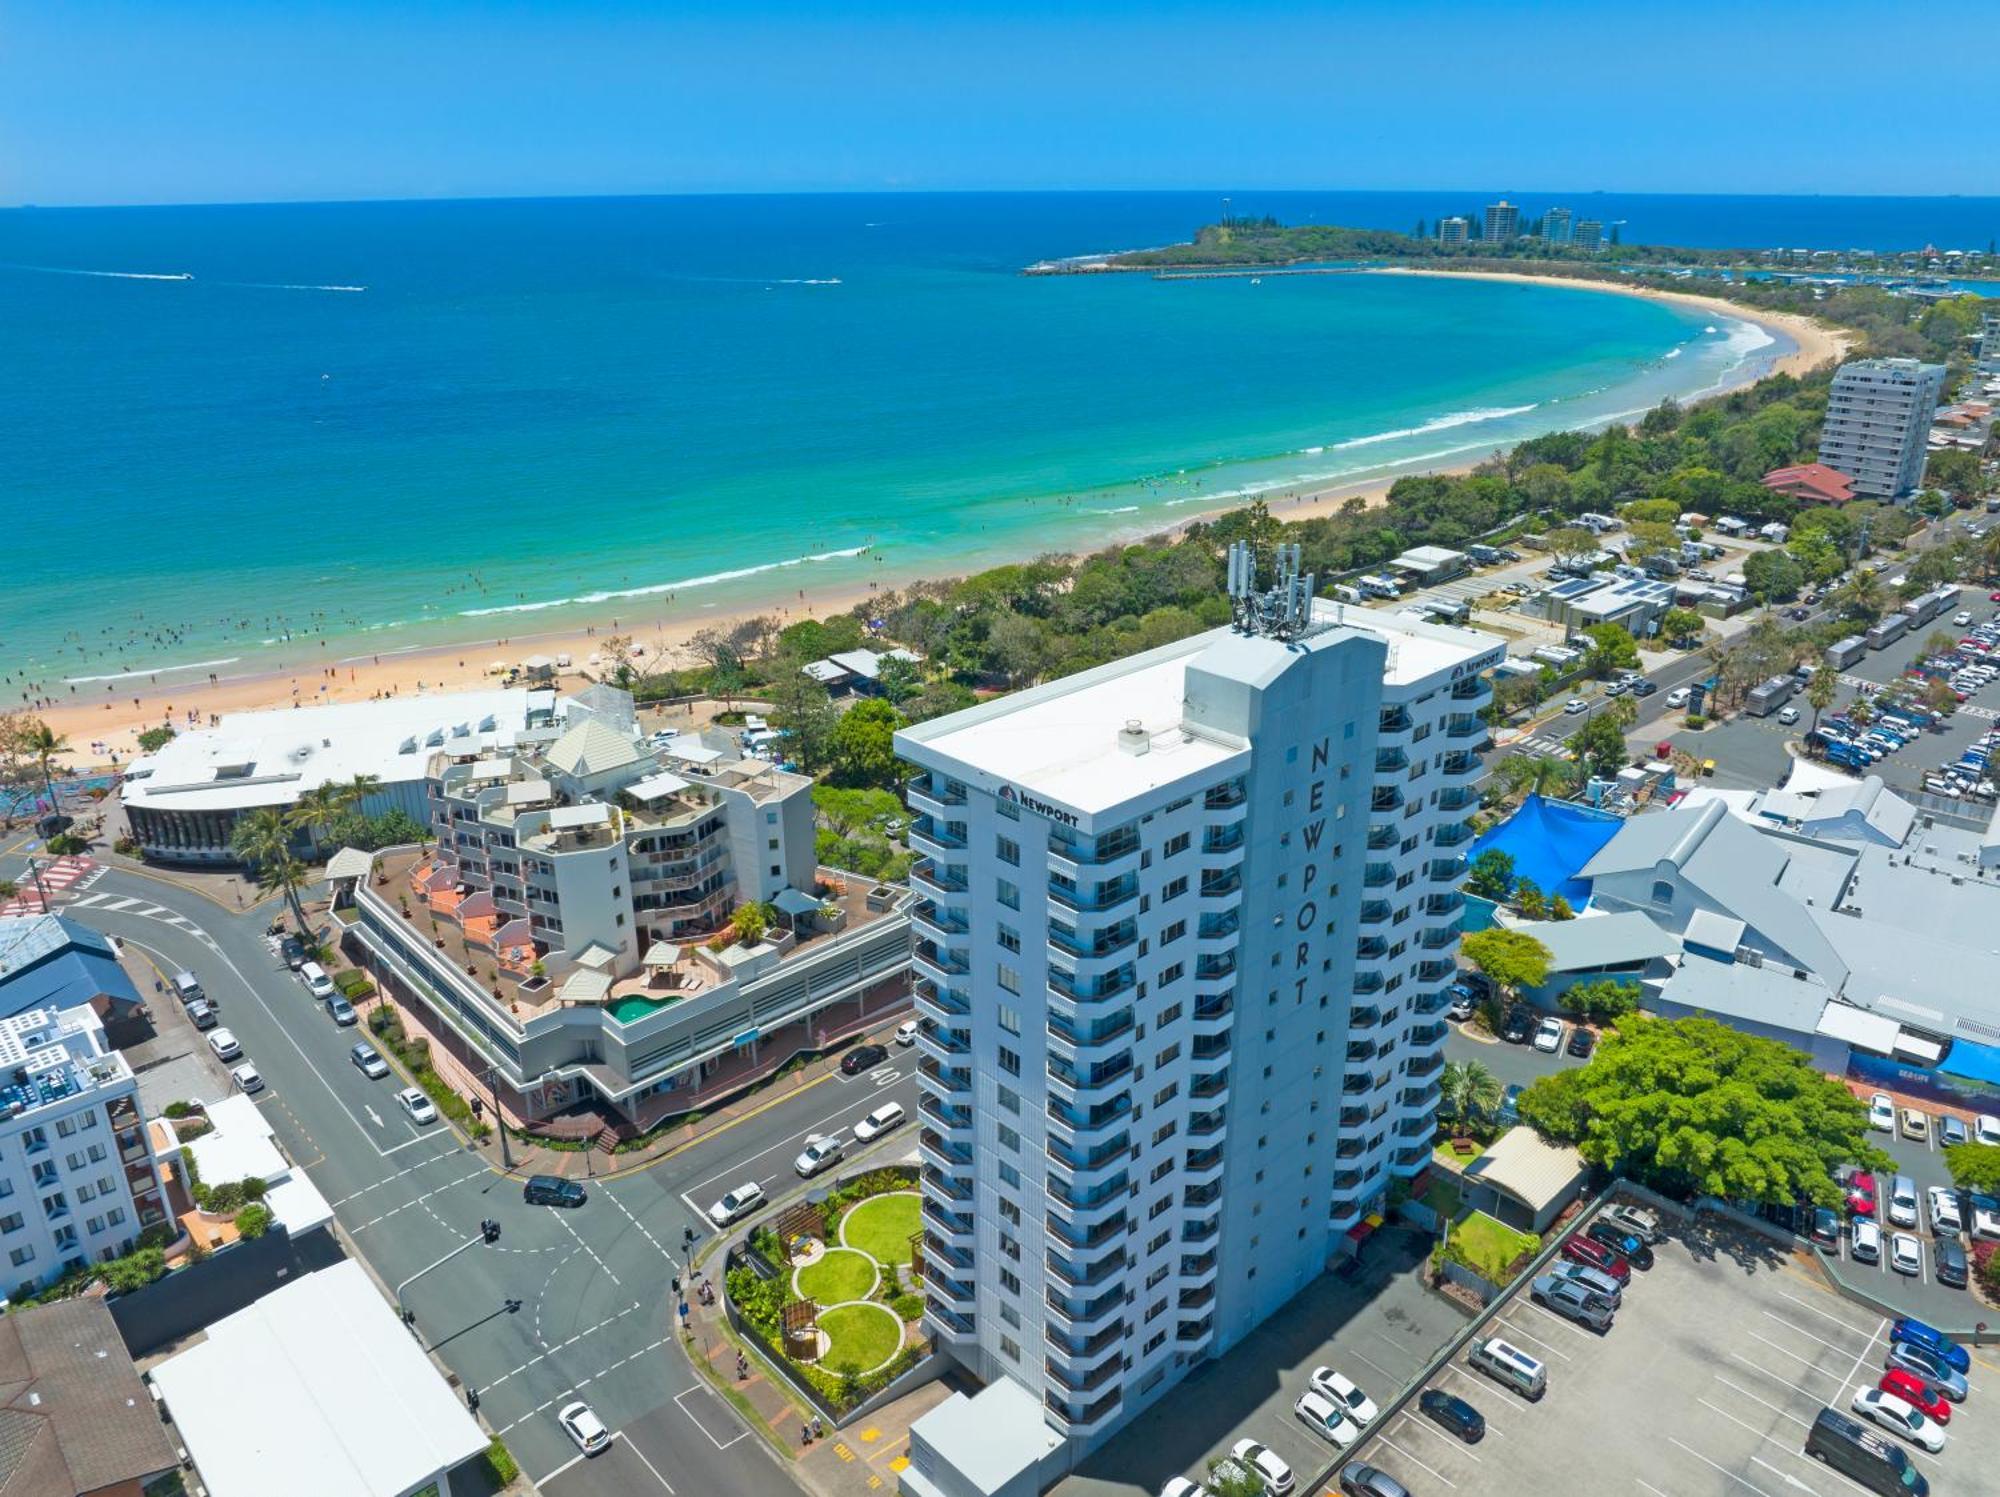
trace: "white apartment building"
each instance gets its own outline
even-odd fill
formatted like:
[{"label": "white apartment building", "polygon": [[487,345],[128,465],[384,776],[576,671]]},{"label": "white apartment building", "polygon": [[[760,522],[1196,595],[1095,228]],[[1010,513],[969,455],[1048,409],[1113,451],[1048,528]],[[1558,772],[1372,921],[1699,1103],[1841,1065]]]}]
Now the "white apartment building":
[{"label": "white apartment building", "polygon": [[1977,363],[1978,372],[1987,376],[2000,376],[2000,313],[1988,313],[1983,316]]},{"label": "white apartment building", "polygon": [[46,1285],[70,1269],[130,1252],[142,1230],[167,1220],[163,1192],[153,1151],[139,1111],[136,1081],[125,1057],[107,1048],[101,1021],[89,1006],[31,1009],[0,1021],[0,1256],[0,1285],[14,1291]]},{"label": "white apartment building", "polygon": [[1944,366],[1905,358],[1855,360],[1841,365],[1831,386],[1817,460],[1853,478],[1857,497],[1892,500],[1908,496],[1921,480],[1927,453],[1927,439],[1938,405],[1946,372]]},{"label": "white apartment building", "polygon": [[1496,638],[1401,616],[1314,601],[1293,560],[1276,593],[1237,587],[1239,623],[901,731],[897,751],[924,772],[911,786],[913,872],[928,1330],[980,1380],[1010,1378],[1035,1395],[1072,1465],[1205,1360],[1224,1352],[1321,1274],[1397,1179],[1418,1176],[1429,1162],[1469,817],[1480,797],[1489,669],[1505,655]]},{"label": "white apartment building", "polygon": [[1572,241],[1574,234],[1574,212],[1568,208],[1556,207],[1546,210],[1543,221],[1543,239],[1550,244],[1566,244]]}]

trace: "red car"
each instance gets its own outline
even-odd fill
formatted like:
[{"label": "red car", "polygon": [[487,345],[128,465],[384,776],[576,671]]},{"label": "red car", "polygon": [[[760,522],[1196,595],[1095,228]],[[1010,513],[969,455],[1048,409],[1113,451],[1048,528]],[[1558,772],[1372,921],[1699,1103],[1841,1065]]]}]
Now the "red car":
[{"label": "red car", "polygon": [[1848,1178],[1846,1186],[1846,1201],[1850,1213],[1857,1216],[1873,1216],[1878,1208],[1877,1183],[1874,1176],[1866,1171],[1857,1171]]},{"label": "red car", "polygon": [[1879,1385],[1881,1390],[1894,1395],[1918,1408],[1940,1425],[1947,1424],[1951,1416],[1950,1406],[1940,1390],[1907,1370],[1893,1369],[1885,1373]]},{"label": "red car", "polygon": [[1632,1270],[1624,1256],[1586,1237],[1578,1235],[1568,1239],[1561,1250],[1562,1256],[1610,1275],[1622,1285],[1629,1282]]}]

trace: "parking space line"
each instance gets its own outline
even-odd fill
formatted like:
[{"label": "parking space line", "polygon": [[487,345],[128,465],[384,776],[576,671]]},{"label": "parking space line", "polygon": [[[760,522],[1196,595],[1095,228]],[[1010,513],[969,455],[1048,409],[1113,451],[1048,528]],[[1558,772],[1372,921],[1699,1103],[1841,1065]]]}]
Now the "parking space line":
[{"label": "parking space line", "polygon": [[1857,1357],[1841,1385],[1840,1396],[1844,1398],[1848,1384],[1852,1382],[1863,1361],[1869,1357],[1877,1340],[1891,1323],[1887,1318],[1880,1321]]},{"label": "parking space line", "polygon": [[740,1428],[734,1437],[726,1441],[719,1440],[682,1401],[690,1393],[708,1391],[704,1385],[698,1385],[684,1390],[672,1400],[718,1451],[724,1451],[748,1436],[748,1428]]},{"label": "parking space line", "polygon": [[586,1455],[580,1452],[535,1482],[536,1487],[540,1489],[584,1460]]},{"label": "parking space line", "polygon": [[1531,1341],[1540,1346],[1550,1355],[1567,1362],[1571,1360],[1570,1355],[1557,1348],[1551,1343],[1521,1328],[1503,1317],[1500,1322],[1513,1334]]},{"label": "parking space line", "polygon": [[621,1432],[616,1438],[623,1439],[628,1448],[636,1455],[665,1490],[671,1495],[676,1491],[659,1472],[634,1440],[627,1434]]},{"label": "parking space line", "polygon": [[1803,1419],[1749,1391],[1738,1384],[1718,1375],[1716,1381],[1736,1392],[1742,1396],[1793,1422],[1809,1429],[1812,1421]]},{"label": "parking space line", "polygon": [[1462,1378],[1474,1387],[1483,1390],[1498,1391],[1506,1398],[1523,1407],[1528,1407],[1528,1401],[1513,1390],[1490,1379],[1478,1378],[1454,1364],[1447,1364],[1446,1370]]},{"label": "parking space line", "polygon": [[1642,1479],[1635,1478],[1636,1485],[1657,1497],[1669,1497],[1669,1495]]},{"label": "parking space line", "polygon": [[1846,1347],[1804,1330],[1772,1312],[1765,1310],[1760,1313],[1797,1334],[1827,1348],[1843,1354],[1847,1352]]},{"label": "parking space line", "polygon": [[1770,1495],[1741,1476],[1727,1469],[1674,1437],[1669,1437],[1669,1442],[1687,1454],[1692,1456],[1715,1471],[1761,1497],[1770,1497]]},{"label": "parking space line", "polygon": [[[1730,1358],[1745,1367],[1758,1372],[1764,1377],[1805,1397],[1821,1402],[1819,1396],[1760,1365],[1749,1361],[1742,1356],[1732,1353]],[[1818,1375],[1831,1378],[1836,1375],[1816,1368],[1812,1368]]]},{"label": "parking space line", "polygon": [[1457,1436],[1448,1436],[1442,1431],[1433,1427],[1406,1411],[1404,1416],[1407,1423],[1411,1428],[1437,1438],[1477,1463],[1482,1463],[1481,1458],[1468,1447]]},{"label": "parking space line", "polygon": [[1862,1328],[1848,1323],[1841,1317],[1826,1311],[1784,1290],[1778,1290],[1780,1297],[1786,1299],[1816,1315],[1833,1322],[1854,1334],[1863,1334]]},{"label": "parking space line", "polygon": [[1774,1350],[1803,1364],[1811,1371],[1823,1376],[1833,1377],[1832,1373],[1818,1367],[1815,1358],[1801,1355],[1754,1331],[1748,1331],[1749,1337]]},{"label": "parking space line", "polygon": [[1385,1377],[1396,1381],[1399,1375],[1382,1366],[1359,1351],[1347,1351],[1342,1353],[1343,1356],[1352,1356]]},{"label": "parking space line", "polygon": [[1526,1298],[1517,1299],[1513,1308],[1530,1310],[1539,1317],[1564,1330],[1580,1340],[1590,1341],[1594,1339],[1573,1323]]},{"label": "parking space line", "polygon": [[1379,1437],[1381,1442],[1413,1464],[1429,1473],[1448,1488],[1456,1489],[1457,1484],[1428,1464],[1397,1445],[1384,1433]]}]

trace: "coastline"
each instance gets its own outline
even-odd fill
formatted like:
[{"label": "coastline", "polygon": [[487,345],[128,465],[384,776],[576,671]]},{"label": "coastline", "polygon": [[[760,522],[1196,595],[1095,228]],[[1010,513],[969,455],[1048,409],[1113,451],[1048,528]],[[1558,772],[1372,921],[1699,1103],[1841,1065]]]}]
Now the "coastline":
[{"label": "coastline", "polygon": [[[1008,559],[970,547],[956,566],[881,567],[872,581],[809,590],[783,587],[797,575],[775,572],[773,591],[669,618],[636,618],[630,606],[562,629],[368,653],[364,635],[297,641],[303,658],[248,676],[157,682],[158,672],[139,672],[107,685],[105,695],[33,709],[74,747],[67,757],[72,767],[129,762],[139,755],[138,732],[169,721],[179,730],[206,725],[210,715],[465,690],[495,683],[487,668],[494,660],[569,654],[579,671],[610,634],[629,635],[651,658],[683,663],[691,636],[762,614],[776,616],[782,624],[844,613],[883,591],[964,574]],[[1360,274],[1461,277],[1538,286],[1557,286],[1644,298],[1761,328],[1790,349],[1774,357],[1751,354],[1712,388],[1684,398],[1687,404],[1718,397],[1778,371],[1797,375],[1844,356],[1852,336],[1804,317],[1742,308],[1721,298],[1599,281],[1495,271],[1450,271],[1383,266]],[[1382,504],[1396,479],[1417,474],[1463,474],[1519,438],[1442,460],[1388,466],[1365,479],[1308,482],[1253,494],[1217,495],[1214,502],[1167,517],[1156,513],[1090,537],[1077,536],[1076,550],[1184,533],[1189,526],[1261,499],[1282,520],[1299,520],[1327,514],[1356,499],[1368,507]],[[584,684],[580,673],[564,676],[566,687]]]}]

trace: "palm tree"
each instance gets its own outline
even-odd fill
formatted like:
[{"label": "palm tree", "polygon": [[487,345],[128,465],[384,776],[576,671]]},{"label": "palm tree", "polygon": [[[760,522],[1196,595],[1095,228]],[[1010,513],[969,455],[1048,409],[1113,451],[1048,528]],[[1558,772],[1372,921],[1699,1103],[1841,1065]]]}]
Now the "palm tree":
[{"label": "palm tree", "polygon": [[292,849],[296,829],[292,820],[274,808],[264,808],[240,818],[231,837],[231,847],[252,869],[261,893],[283,892],[301,934],[309,928],[298,893],[309,871]]},{"label": "palm tree", "polygon": [[1831,666],[1825,666],[1815,672],[1806,689],[1806,700],[1813,710],[1811,733],[1817,733],[1822,712],[1834,703],[1839,685],[1836,673]]},{"label": "palm tree", "polygon": [[1503,1089],[1497,1077],[1478,1060],[1447,1062],[1440,1074],[1440,1109],[1454,1121],[1462,1123],[1475,1114],[1493,1112],[1501,1100]]},{"label": "palm tree", "polygon": [[336,789],[342,811],[357,810],[366,800],[382,792],[383,782],[379,776],[365,773],[358,773],[350,780]]},{"label": "palm tree", "polygon": [[34,760],[42,778],[51,814],[60,813],[60,805],[53,785],[52,772],[55,760],[70,751],[69,741],[38,719],[26,727],[21,742],[22,749]]},{"label": "palm tree", "polygon": [[1576,767],[1568,762],[1554,757],[1517,754],[1501,761],[1497,768],[1498,776],[1511,793],[1525,798],[1529,794],[1541,795],[1545,798],[1564,798],[1572,789],[1576,779]]},{"label": "palm tree", "polygon": [[316,786],[302,792],[282,818],[290,830],[306,832],[313,848],[319,847],[332,823],[347,809],[342,788],[329,783]]}]

